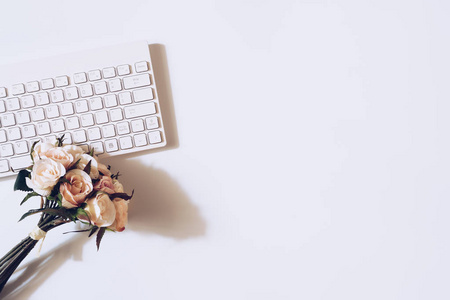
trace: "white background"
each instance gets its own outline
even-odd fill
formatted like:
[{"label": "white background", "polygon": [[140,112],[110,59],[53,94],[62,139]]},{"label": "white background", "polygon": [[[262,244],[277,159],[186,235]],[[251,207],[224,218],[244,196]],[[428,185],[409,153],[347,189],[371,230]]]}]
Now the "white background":
[{"label": "white background", "polygon": [[[49,232],[38,259],[36,247],[0,295],[7,299],[194,299],[198,300],[263,299],[450,299],[449,268],[450,121],[449,2],[442,0],[332,0],[277,1],[271,0],[183,1],[108,1],[11,1],[2,5],[0,23],[0,64],[143,39],[160,45],[168,60],[160,77],[166,87],[162,95],[173,118],[168,117],[172,146],[165,151],[115,158],[110,163],[122,172],[127,191],[137,190],[130,208],[129,225],[124,233],[106,234],[98,253],[93,238],[87,239],[85,234],[61,234],[71,226]],[[23,193],[12,192],[13,178],[1,179],[0,252],[5,252],[29,233],[37,218],[16,223],[25,210],[39,206],[37,200],[19,208]]]}]

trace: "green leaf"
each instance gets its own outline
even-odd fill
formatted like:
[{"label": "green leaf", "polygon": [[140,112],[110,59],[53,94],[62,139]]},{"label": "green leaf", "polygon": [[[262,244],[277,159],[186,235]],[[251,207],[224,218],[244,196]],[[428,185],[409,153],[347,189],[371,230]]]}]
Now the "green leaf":
[{"label": "green leaf", "polygon": [[85,167],[83,171],[88,174],[90,174],[91,166],[91,160],[90,160]]},{"label": "green leaf", "polygon": [[134,193],[134,190],[133,190],[131,195],[127,195],[126,193],[114,193],[109,195],[110,199],[113,200],[115,198],[120,198],[125,200],[129,200],[133,197]]},{"label": "green leaf", "polygon": [[29,198],[36,196],[40,196],[39,194],[33,191],[33,192],[27,194],[25,198],[24,198],[20,204],[21,205],[26,202]]},{"label": "green leaf", "polygon": [[71,233],[75,233],[86,232],[91,230],[89,227],[88,229],[78,230],[66,232],[63,232],[63,234]]},{"label": "green leaf", "polygon": [[89,215],[84,208],[80,207],[78,207],[77,210],[77,216],[76,214],[77,218],[81,215],[86,216],[89,222],[89,224],[91,224],[91,220]]},{"label": "green leaf", "polygon": [[98,232],[96,231],[100,228],[96,226],[94,226],[91,228],[91,232],[90,232],[88,237],[92,236],[95,232]]},{"label": "green leaf", "polygon": [[99,250],[100,244],[101,241],[103,237],[106,230],[106,228],[105,227],[101,227],[97,234],[96,239],[97,251]]},{"label": "green leaf", "polygon": [[63,146],[63,142],[65,138],[64,139],[65,135],[66,134],[62,134],[62,136],[58,138],[57,139],[56,145],[57,147],[61,147]]},{"label": "green leaf", "polygon": [[71,211],[64,208],[42,208],[38,209],[34,209],[30,210],[26,213],[20,218],[19,222],[26,218],[27,217],[41,212],[45,213],[49,215],[60,216],[64,218],[64,219],[68,219],[73,220],[74,218],[73,214]]},{"label": "green leaf", "polygon": [[30,192],[34,190],[27,186],[25,178],[29,177],[30,176],[30,172],[26,170],[22,170],[18,172],[14,186],[14,191],[20,190],[21,191],[26,191],[26,192],[30,191]]},{"label": "green leaf", "polygon": [[60,207],[62,207],[62,196],[60,192],[57,196],[57,202]]}]

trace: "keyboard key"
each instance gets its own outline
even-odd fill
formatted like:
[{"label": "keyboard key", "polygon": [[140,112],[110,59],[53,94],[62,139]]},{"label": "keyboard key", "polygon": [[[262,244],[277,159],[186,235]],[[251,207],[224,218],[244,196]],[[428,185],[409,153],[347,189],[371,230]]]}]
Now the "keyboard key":
[{"label": "keyboard key", "polygon": [[7,91],[5,87],[0,87],[0,98],[3,98],[7,96]]},{"label": "keyboard key", "polygon": [[144,74],[136,75],[123,78],[123,84],[125,89],[131,89],[151,85],[150,75],[146,73]]},{"label": "keyboard key", "polygon": [[7,132],[8,138],[8,140],[12,141],[17,140],[21,138],[21,133],[19,128],[17,127],[11,127],[13,128],[8,128]]},{"label": "keyboard key", "polygon": [[75,104],[76,112],[79,113],[87,112],[88,110],[88,104],[87,100],[78,100],[80,101],[76,101]]},{"label": "keyboard key", "polygon": [[133,147],[132,140],[130,136],[127,136],[119,138],[120,148],[124,150],[129,149]]},{"label": "keyboard key", "polygon": [[9,171],[10,167],[9,169],[9,164],[7,160],[0,160],[0,172],[3,173]]},{"label": "keyboard key", "polygon": [[74,82],[77,84],[88,82],[87,81],[86,73],[82,72],[74,74]]},{"label": "keyboard key", "polygon": [[88,97],[93,96],[93,92],[92,85],[89,83],[81,85],[80,86],[80,93],[81,97]]},{"label": "keyboard key", "polygon": [[94,120],[93,115],[89,113],[90,114],[85,114],[81,116],[81,123],[83,127],[86,127],[94,125]]},{"label": "keyboard key", "polygon": [[71,100],[78,99],[79,97],[78,91],[77,87],[69,87],[64,90],[66,98],[69,100]]},{"label": "keyboard key", "polygon": [[110,117],[111,121],[115,122],[118,121],[123,120],[122,110],[121,108],[117,108],[109,111],[110,115]]},{"label": "keyboard key", "polygon": [[16,84],[12,86],[12,95],[20,95],[25,93],[25,88],[23,84]]},{"label": "keyboard key", "polygon": [[28,111],[19,111],[16,115],[16,119],[18,124],[25,124],[30,122],[30,115]]},{"label": "keyboard key", "polygon": [[56,136],[54,135],[48,135],[50,136],[45,136],[41,138],[42,142],[45,143],[55,144],[56,142]]},{"label": "keyboard key", "polygon": [[73,106],[71,102],[67,102],[62,104],[61,104],[60,108],[62,116],[73,115],[74,113],[74,111]]},{"label": "keyboard key", "polygon": [[107,111],[100,111],[96,113],[95,114],[95,119],[97,124],[103,124],[108,122],[109,121]]},{"label": "keyboard key", "polygon": [[12,144],[4,144],[0,146],[0,156],[3,157],[12,156],[14,154],[13,149],[13,148]]},{"label": "keyboard key", "polygon": [[122,90],[122,86],[121,79],[119,78],[111,80],[108,83],[109,89],[111,92],[115,92],[120,91]]},{"label": "keyboard key", "polygon": [[52,120],[50,123],[52,131],[55,132],[61,132],[65,130],[65,126],[64,121],[63,119],[55,119],[57,120]]},{"label": "keyboard key", "polygon": [[19,141],[14,144],[14,150],[16,154],[25,154],[29,152],[28,145],[26,141]]},{"label": "keyboard key", "polygon": [[35,106],[34,96],[32,95],[26,95],[20,98],[22,105],[23,108],[30,108]]},{"label": "keyboard key", "polygon": [[[50,96],[52,100],[53,103],[56,103],[64,101],[64,95],[62,90],[54,90],[50,92]],[[44,103],[42,104],[46,104],[48,103]],[[42,105],[41,103],[40,105]]]},{"label": "keyboard key", "polygon": [[102,127],[102,133],[103,137],[107,138],[115,136],[116,134],[115,130],[114,125],[107,125]]},{"label": "keyboard key", "polygon": [[4,127],[12,126],[16,124],[16,122],[14,114],[10,113],[6,113],[8,114],[3,114],[0,116],[1,124]]},{"label": "keyboard key", "polygon": [[113,67],[107,67],[109,68],[104,68],[103,71],[103,77],[106,78],[112,78],[116,76],[115,68]]},{"label": "keyboard key", "polygon": [[5,102],[2,100],[0,100],[0,112],[5,112],[6,110]]},{"label": "keyboard key", "polygon": [[100,70],[93,70],[88,72],[88,77],[90,81],[94,81],[102,79]]},{"label": "keyboard key", "polygon": [[136,72],[141,73],[139,72],[144,72],[149,70],[148,63],[146,61],[142,61],[140,62],[139,62],[135,64],[135,68]]},{"label": "keyboard key", "polygon": [[119,149],[118,146],[117,140],[113,139],[109,139],[111,140],[106,140],[105,143],[106,152],[114,152],[118,150]]},{"label": "keyboard key", "polygon": [[79,143],[86,142],[87,140],[85,130],[80,130],[73,132],[73,136],[72,136],[74,144],[75,143]]},{"label": "keyboard key", "polygon": [[146,102],[141,104],[136,105],[128,106],[124,108],[125,117],[129,119],[131,118],[147,116],[148,115],[155,114],[156,112],[155,102]]},{"label": "keyboard key", "polygon": [[5,142],[7,141],[6,132],[5,130],[0,130],[0,142]]},{"label": "keyboard key", "polygon": [[44,120],[45,118],[44,112],[43,108],[39,108],[31,110],[31,117],[33,121],[37,121]]},{"label": "keyboard key", "polygon": [[155,131],[148,133],[148,135],[150,144],[154,144],[159,143],[162,141],[160,131]]},{"label": "keyboard key", "polygon": [[26,85],[26,91],[30,93],[31,92],[35,92],[40,90],[39,83],[38,81],[31,81],[33,82],[28,82]]},{"label": "keyboard key", "polygon": [[101,136],[100,129],[97,127],[92,127],[94,128],[89,128],[87,132],[88,132],[88,136],[89,140],[97,140],[101,138]]},{"label": "keyboard key", "polygon": [[59,76],[57,77],[56,78],[56,85],[57,87],[61,87],[68,86],[69,84],[69,80],[67,76]]},{"label": "keyboard key", "polygon": [[39,135],[43,135],[48,134],[51,132],[49,122],[42,122],[37,124],[37,132]]},{"label": "keyboard key", "polygon": [[[36,94],[34,99],[36,100],[36,104],[39,105],[46,105],[50,103],[50,98],[49,100],[48,93],[46,92],[41,92],[43,93],[38,93]],[[63,97],[61,101],[64,100],[64,97]],[[61,90],[61,94],[62,96],[62,92]],[[58,101],[54,101],[52,102],[56,102]]]},{"label": "keyboard key", "polygon": [[118,75],[123,76],[123,75],[127,75],[131,73],[130,66],[128,65],[121,65],[117,67]]},{"label": "keyboard key", "polygon": [[138,134],[133,137],[136,147],[139,147],[144,146],[148,144],[146,136],[146,134],[142,133],[143,134]]},{"label": "keyboard key", "polygon": [[121,122],[116,125],[117,129],[117,133],[120,135],[129,134],[130,132],[129,123],[127,122]]},{"label": "keyboard key", "polygon": [[148,100],[152,100],[154,97],[153,93],[153,89],[149,87],[150,88],[141,89],[133,91],[133,97],[135,102],[140,102]]},{"label": "keyboard key", "polygon": [[54,88],[54,82],[52,78],[47,78],[49,79],[45,79],[41,81],[41,86],[43,90],[51,89]]},{"label": "keyboard key", "polygon": [[22,128],[23,137],[26,138],[28,138],[36,136],[36,132],[35,127],[34,125],[27,125]]},{"label": "keyboard key", "polygon": [[14,111],[20,109],[19,98],[10,98],[6,100],[5,101],[6,107],[8,111]]},{"label": "keyboard key", "polygon": [[119,94],[119,101],[121,105],[131,104],[132,102],[131,93],[129,92],[124,92]]},{"label": "keyboard key", "polygon": [[102,99],[99,97],[93,97],[95,98],[90,98],[89,101],[90,106],[91,110],[98,110],[103,108],[103,106]]},{"label": "keyboard key", "polygon": [[94,149],[94,153],[98,155],[98,154],[102,154],[104,153],[104,149],[103,144],[102,142],[96,142],[91,144],[91,149]]},{"label": "keyboard key", "polygon": [[149,130],[158,128],[159,126],[158,118],[156,116],[154,117],[150,117],[145,119],[147,129],[149,129]]},{"label": "keyboard key", "polygon": [[81,128],[80,127],[79,121],[78,117],[70,117],[72,118],[67,118],[66,123],[67,121],[67,129],[70,130]]},{"label": "keyboard key", "polygon": [[105,107],[108,108],[113,107],[118,105],[117,99],[115,94],[109,94],[111,95],[106,95],[104,98]]},{"label": "keyboard key", "polygon": [[52,119],[50,118],[55,118],[60,116],[59,110],[57,105],[50,105],[45,107],[45,110],[47,118]]},{"label": "keyboard key", "polygon": [[95,94],[97,95],[106,94],[108,92],[106,84],[106,82],[102,81],[98,81],[100,82],[96,82],[94,85]]},{"label": "keyboard key", "polygon": [[26,168],[32,165],[32,163],[30,155],[25,155],[23,156],[18,156],[10,159],[11,168],[16,171]]},{"label": "keyboard key", "polygon": [[135,132],[140,132],[144,130],[144,123],[142,119],[134,119],[136,120],[132,120],[131,123],[132,131]]}]

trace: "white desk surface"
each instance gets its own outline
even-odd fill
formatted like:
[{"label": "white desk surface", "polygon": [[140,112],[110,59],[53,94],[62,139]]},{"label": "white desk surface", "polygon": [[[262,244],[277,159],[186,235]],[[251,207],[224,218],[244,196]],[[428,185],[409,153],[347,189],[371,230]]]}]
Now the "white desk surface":
[{"label": "white desk surface", "polygon": [[[64,299],[193,299],[197,300],[276,299],[377,299],[449,299],[450,165],[450,61],[449,24],[450,2],[409,0],[209,1],[11,1],[3,5],[0,21],[0,64],[142,39],[158,44],[167,57],[165,99],[173,104],[172,135],[180,145],[166,151],[114,159],[111,163],[120,170],[127,188],[137,190],[130,208],[130,221],[126,232],[106,235],[98,253],[93,238],[89,239],[83,234],[62,235],[68,228],[53,231],[47,236],[39,258],[35,249],[3,291],[3,299],[49,299],[59,295]],[[5,252],[34,228],[35,218],[17,224],[18,217],[31,206],[19,207],[22,194],[12,192],[13,178],[0,180],[1,208],[0,252]]]}]

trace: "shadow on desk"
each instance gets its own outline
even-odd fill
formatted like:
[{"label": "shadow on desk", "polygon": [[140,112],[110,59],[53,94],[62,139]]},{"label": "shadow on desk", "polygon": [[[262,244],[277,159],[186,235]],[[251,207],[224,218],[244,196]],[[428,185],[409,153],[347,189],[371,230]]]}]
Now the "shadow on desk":
[{"label": "shadow on desk", "polygon": [[[140,162],[126,159],[110,158],[113,172],[120,170],[122,175],[119,179],[123,184],[126,192],[130,193],[135,188],[135,193],[129,205],[129,223],[124,232],[119,234],[124,234],[128,231],[134,231],[146,235],[159,235],[181,240],[205,235],[206,229],[206,224],[200,213],[199,209],[193,204],[181,188],[166,172],[144,165]],[[17,271],[18,276],[12,278],[7,284],[0,295],[1,299],[28,299],[47,279],[53,273],[69,259],[82,260],[82,249],[88,239],[86,233],[76,234],[72,240],[70,240],[48,253],[42,253],[40,257],[25,265],[19,267]]]}]

